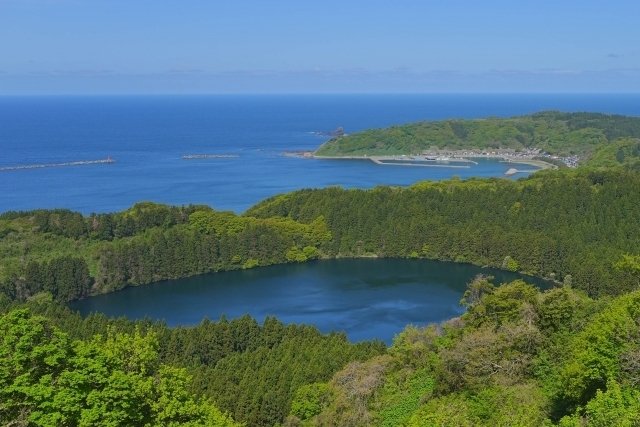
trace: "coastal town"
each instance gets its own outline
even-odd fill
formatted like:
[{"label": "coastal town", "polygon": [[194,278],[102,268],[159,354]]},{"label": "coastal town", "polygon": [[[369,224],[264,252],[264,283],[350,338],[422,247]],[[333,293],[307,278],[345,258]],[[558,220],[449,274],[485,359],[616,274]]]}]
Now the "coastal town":
[{"label": "coastal town", "polygon": [[580,159],[577,155],[563,156],[553,155],[538,149],[527,148],[522,150],[508,149],[476,150],[431,150],[423,152],[422,156],[431,156],[455,159],[482,158],[501,158],[506,161],[529,164],[533,164],[539,167],[541,162],[557,166],[564,166],[574,168],[578,166]]},{"label": "coastal town", "polygon": [[448,150],[428,150],[418,154],[380,155],[340,156],[320,156],[312,151],[291,151],[283,152],[284,156],[291,157],[323,159],[368,159],[377,164],[386,164],[415,166],[444,165],[450,163],[474,163],[473,159],[483,158],[490,159],[499,159],[508,162],[532,165],[541,168],[550,168],[565,167],[574,168],[578,166],[580,160],[579,156],[574,155],[568,156],[559,156],[550,154],[539,149],[526,149],[522,150],[506,149],[480,150]]}]

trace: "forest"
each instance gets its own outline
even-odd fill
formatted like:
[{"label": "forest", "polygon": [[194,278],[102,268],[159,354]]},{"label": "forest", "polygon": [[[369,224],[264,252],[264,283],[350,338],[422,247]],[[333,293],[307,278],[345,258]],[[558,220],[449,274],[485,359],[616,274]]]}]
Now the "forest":
[{"label": "forest", "polygon": [[637,220],[640,216],[640,175],[636,172],[620,169],[599,170],[579,168],[575,170],[541,171],[526,179],[515,181],[500,179],[476,179],[418,183],[406,188],[381,187],[370,190],[348,190],[337,188],[298,191],[269,199],[250,209],[246,214],[258,217],[281,216],[303,222],[322,215],[333,238],[322,246],[323,252],[338,256],[366,256],[423,258],[471,263],[513,270],[570,284],[592,296],[620,294],[638,287],[637,269],[640,259],[640,241],[638,237]]},{"label": "forest", "polygon": [[[64,209],[1,213],[0,217],[0,425],[49,426],[137,425],[146,426],[506,426],[632,426],[640,424],[640,238],[637,224],[640,217],[639,144],[635,138],[622,137],[593,151],[590,165],[572,169],[545,170],[516,181],[497,178],[420,182],[408,187],[379,187],[367,190],[333,188],[302,190],[269,198],[240,215],[198,205],[177,207],[144,202],[118,213],[84,215]],[[313,326],[284,324],[275,318],[206,319],[192,327],[171,327],[152,319],[134,321],[94,314],[83,317],[66,306],[65,302],[157,281],[219,271],[335,257],[393,257],[455,261],[521,272],[551,280],[555,285],[543,291],[521,281],[502,284],[482,275],[470,282],[460,303],[467,309],[461,317],[428,327],[407,326],[388,347],[378,341],[351,343],[342,332],[322,334]]]},{"label": "forest", "polygon": [[517,150],[534,149],[560,156],[576,155],[583,159],[588,159],[599,149],[623,138],[640,138],[640,118],[596,113],[568,113],[553,111],[547,111],[528,115],[509,118],[489,118],[470,120],[427,121],[394,126],[388,128],[367,130],[348,135],[335,137],[323,144],[314,154],[321,156],[349,156],[415,154],[430,150],[439,149],[455,150],[472,149],[476,150],[509,149]]},{"label": "forest", "polygon": [[634,426],[640,417],[640,334],[640,294],[637,290],[617,297],[592,298],[567,284],[543,291],[521,281],[496,286],[489,277],[479,276],[470,283],[460,303],[468,309],[464,315],[438,325],[423,327],[407,326],[387,349],[381,342],[349,343],[343,333],[321,334],[311,326],[285,325],[272,317],[259,324],[248,316],[237,319],[204,320],[198,326],[173,328],[152,320],[133,321],[96,314],[83,318],[43,293],[25,302],[6,302],[0,308],[0,421],[8,425],[55,426],[59,425],[322,426],[541,426]]},{"label": "forest", "polygon": [[126,286],[149,284],[160,280],[183,277],[215,271],[254,267],[287,262],[300,262],[320,257],[320,248],[331,236],[321,216],[306,224],[283,218],[262,219],[240,216],[227,212],[217,212],[205,206],[172,207],[150,203],[140,203],[120,213],[84,216],[67,210],[41,210],[26,212],[8,212],[0,215],[0,288],[7,298],[23,300],[42,291],[50,292],[55,299],[63,302],[121,289]]},{"label": "forest", "polygon": [[240,215],[199,206],[174,207],[142,202],[121,213],[83,216],[78,213],[61,210],[4,213],[0,218],[0,290],[6,299],[24,300],[43,291],[63,302],[133,286],[205,273],[321,258],[370,256],[423,258],[462,262],[508,269],[571,284],[593,296],[619,294],[636,288],[640,249],[636,224],[640,214],[640,175],[629,168],[580,168],[576,170],[542,171],[522,180],[480,179],[421,182],[406,188],[380,187],[370,190],[347,190],[336,188],[297,191],[266,200]]},{"label": "forest", "polygon": [[350,343],[343,333],[322,334],[312,326],[284,324],[271,316],[261,324],[248,316],[235,319],[203,320],[198,326],[169,328],[164,323],[150,320],[132,321],[122,318],[112,319],[100,314],[93,314],[83,318],[44,292],[24,303],[4,301],[0,309],[0,384],[0,424],[51,426],[68,425],[88,426],[99,425],[233,426],[238,425],[272,426],[282,422],[288,415],[295,390],[305,385],[329,381],[334,373],[350,362],[362,362],[386,352],[383,342]]}]

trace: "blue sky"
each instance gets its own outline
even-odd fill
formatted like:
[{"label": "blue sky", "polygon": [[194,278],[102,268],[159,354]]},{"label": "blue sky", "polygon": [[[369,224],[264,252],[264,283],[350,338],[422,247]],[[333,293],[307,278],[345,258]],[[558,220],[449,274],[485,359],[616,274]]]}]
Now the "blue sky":
[{"label": "blue sky", "polygon": [[0,0],[0,94],[252,93],[501,92],[640,92],[640,1],[547,0],[525,1],[396,0],[316,1],[291,0]]}]

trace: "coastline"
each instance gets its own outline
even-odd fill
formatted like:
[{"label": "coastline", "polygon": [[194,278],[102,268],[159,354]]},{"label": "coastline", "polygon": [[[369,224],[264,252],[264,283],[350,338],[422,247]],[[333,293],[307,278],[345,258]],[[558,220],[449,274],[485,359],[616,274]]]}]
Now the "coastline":
[{"label": "coastline", "polygon": [[507,159],[503,157],[494,157],[497,158],[502,158],[505,163],[523,164],[538,167],[541,169],[557,169],[558,166],[541,160],[529,159],[519,159],[515,160]]},{"label": "coastline", "polygon": [[[334,156],[318,155],[313,152],[305,152],[296,157],[308,158],[324,160],[369,160],[377,164],[383,164],[379,160],[405,160],[409,161],[411,157],[427,156],[431,155],[436,156],[447,156],[451,162],[462,162],[475,163],[473,159],[496,159],[502,162],[507,163],[528,165],[537,167],[541,169],[558,169],[557,165],[542,160],[530,158],[533,156],[520,156],[505,154],[493,154],[471,153],[467,151],[459,150],[461,151],[450,151],[435,153],[430,153],[419,155],[410,155],[406,154],[392,155],[371,155],[373,156],[363,155]],[[408,164],[394,163],[394,165],[405,166],[412,166],[415,164]]]}]

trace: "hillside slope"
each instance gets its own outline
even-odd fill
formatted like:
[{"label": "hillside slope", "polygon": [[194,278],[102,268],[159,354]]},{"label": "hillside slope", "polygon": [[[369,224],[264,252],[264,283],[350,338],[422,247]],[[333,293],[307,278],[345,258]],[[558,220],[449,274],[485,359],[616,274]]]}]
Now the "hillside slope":
[{"label": "hillside slope", "polygon": [[360,156],[414,154],[436,150],[484,150],[507,149],[520,150],[533,149],[559,156],[575,155],[587,160],[598,148],[624,137],[640,138],[640,118],[617,115],[609,115],[598,113],[569,113],[546,111],[530,115],[507,118],[493,118],[466,120],[427,121],[370,130],[333,138],[321,146],[315,154],[319,156]]}]

